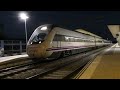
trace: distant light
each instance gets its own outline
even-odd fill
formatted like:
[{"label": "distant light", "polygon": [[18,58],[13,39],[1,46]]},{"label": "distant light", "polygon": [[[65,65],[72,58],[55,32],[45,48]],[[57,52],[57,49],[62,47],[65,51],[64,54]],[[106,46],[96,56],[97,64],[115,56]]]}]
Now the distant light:
[{"label": "distant light", "polygon": [[47,30],[47,27],[45,26],[40,29],[42,30]]},{"label": "distant light", "polygon": [[65,39],[69,40],[68,39],[70,38],[65,36]]},{"label": "distant light", "polygon": [[23,13],[23,12],[19,14],[19,17],[24,20],[28,19],[29,18],[26,13]]},{"label": "distant light", "polygon": [[71,39],[75,37],[72,37],[65,36],[66,39],[70,39],[71,38]]}]

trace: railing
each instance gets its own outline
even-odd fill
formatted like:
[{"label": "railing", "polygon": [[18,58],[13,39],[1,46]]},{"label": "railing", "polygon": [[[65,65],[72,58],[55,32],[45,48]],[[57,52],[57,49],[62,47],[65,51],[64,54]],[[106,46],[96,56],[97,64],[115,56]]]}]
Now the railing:
[{"label": "railing", "polygon": [[26,52],[26,45],[25,41],[20,40],[22,41],[18,40],[0,40],[0,56],[4,56],[4,54],[6,54],[10,55],[15,53],[19,53],[20,54],[24,52]]}]

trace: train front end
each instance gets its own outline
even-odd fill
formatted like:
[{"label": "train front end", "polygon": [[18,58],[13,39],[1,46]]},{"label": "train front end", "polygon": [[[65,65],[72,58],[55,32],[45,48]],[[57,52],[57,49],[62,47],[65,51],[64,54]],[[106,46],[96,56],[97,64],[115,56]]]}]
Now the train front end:
[{"label": "train front end", "polygon": [[27,53],[30,58],[46,58],[46,49],[48,48],[49,42],[46,40],[47,36],[51,30],[51,25],[47,24],[48,25],[42,25],[35,29],[35,30],[31,36],[27,44]]}]

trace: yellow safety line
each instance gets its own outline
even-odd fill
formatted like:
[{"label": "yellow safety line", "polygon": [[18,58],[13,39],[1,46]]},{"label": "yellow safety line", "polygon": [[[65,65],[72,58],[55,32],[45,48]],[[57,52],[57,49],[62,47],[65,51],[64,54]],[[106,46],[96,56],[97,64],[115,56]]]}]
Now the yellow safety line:
[{"label": "yellow safety line", "polygon": [[113,47],[115,47],[116,44],[115,44],[110,47],[104,50],[104,52],[100,55],[104,55],[106,52],[110,51]]},{"label": "yellow safety line", "polygon": [[[101,58],[104,56],[100,55],[102,56],[97,56],[94,60],[85,71],[79,78],[80,79],[90,79],[92,76],[95,70],[99,64],[101,60]],[[106,50],[106,52],[110,50],[112,48],[116,46],[116,44],[110,47],[110,48]]]},{"label": "yellow safety line", "polygon": [[120,49],[120,46],[118,44],[118,42],[115,47],[114,54],[115,54],[118,48],[119,47]]},{"label": "yellow safety line", "polygon": [[99,64],[101,60],[102,56],[97,56],[90,66],[87,68],[85,72],[81,75],[79,79],[90,79],[92,76],[95,70]]},{"label": "yellow safety line", "polygon": [[[74,79],[90,79],[98,65],[99,65],[100,61],[101,61],[102,55],[105,55],[103,54],[100,56],[98,56],[93,60],[92,61],[90,64],[86,65],[85,69],[78,73]],[[108,49],[106,49],[104,53],[107,52],[112,48],[116,46],[116,44],[112,46]]]}]

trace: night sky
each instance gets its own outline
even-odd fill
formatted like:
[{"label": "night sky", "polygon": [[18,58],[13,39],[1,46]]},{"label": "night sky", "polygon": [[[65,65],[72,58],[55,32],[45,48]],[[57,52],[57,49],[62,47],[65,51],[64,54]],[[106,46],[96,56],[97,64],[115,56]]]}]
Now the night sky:
[{"label": "night sky", "polygon": [[[27,24],[28,38],[29,38],[33,31],[39,26],[43,24],[56,24],[61,27],[67,29],[74,30],[80,28],[85,29],[87,31],[91,32],[100,36],[106,39],[108,38],[108,39],[113,41],[114,39],[112,35],[109,31],[107,25],[108,24],[120,24],[120,11],[26,11],[28,14],[30,18],[27,20]],[[25,32],[24,25],[24,21],[23,21],[18,18],[18,13],[21,11],[0,11],[0,24],[4,24],[4,39],[25,39]]]}]

